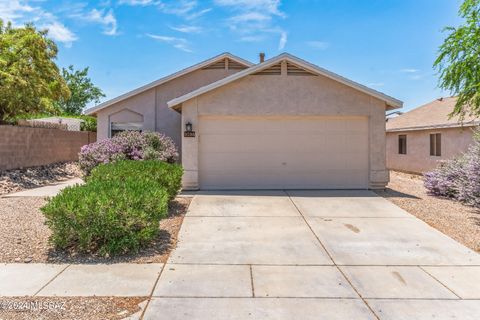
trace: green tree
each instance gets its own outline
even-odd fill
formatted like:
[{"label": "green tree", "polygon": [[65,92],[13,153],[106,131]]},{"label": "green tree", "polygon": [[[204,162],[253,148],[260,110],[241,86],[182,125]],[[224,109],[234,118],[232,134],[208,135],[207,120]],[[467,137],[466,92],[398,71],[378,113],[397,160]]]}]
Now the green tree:
[{"label": "green tree", "polygon": [[94,85],[88,75],[88,67],[81,70],[75,70],[71,64],[68,68],[62,68],[62,74],[72,95],[67,99],[61,99],[57,102],[57,106],[63,114],[79,115],[89,102],[99,103],[101,97],[105,96],[101,89]]},{"label": "green tree", "polygon": [[54,108],[54,101],[69,98],[69,90],[54,61],[57,55],[57,45],[47,37],[48,31],[37,31],[33,25],[29,24],[19,28],[14,28],[9,22],[6,26],[0,18],[0,122],[31,113],[52,112]]},{"label": "green tree", "polygon": [[440,80],[438,85],[452,94],[458,97],[455,107],[450,116],[458,115],[462,118],[467,114],[480,115],[480,0],[465,0],[461,6],[459,12],[460,17],[464,18],[464,23],[457,27],[447,27],[445,29],[449,34],[440,47],[439,54],[433,66],[439,71]]}]

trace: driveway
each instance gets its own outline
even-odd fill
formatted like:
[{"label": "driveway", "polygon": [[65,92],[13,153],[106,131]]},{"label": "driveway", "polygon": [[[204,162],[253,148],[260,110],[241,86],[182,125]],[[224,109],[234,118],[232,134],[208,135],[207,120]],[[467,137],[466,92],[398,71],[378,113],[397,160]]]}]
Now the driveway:
[{"label": "driveway", "polygon": [[202,192],[194,197],[182,227],[177,247],[164,267],[144,315],[145,319],[380,319],[480,319],[480,256],[384,199],[369,191],[249,191],[245,192]]}]

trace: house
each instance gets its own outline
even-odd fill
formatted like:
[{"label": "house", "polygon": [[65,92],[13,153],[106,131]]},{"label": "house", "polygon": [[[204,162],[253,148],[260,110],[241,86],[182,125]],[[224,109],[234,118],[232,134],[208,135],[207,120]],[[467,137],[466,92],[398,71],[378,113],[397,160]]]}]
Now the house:
[{"label": "house", "polygon": [[46,118],[29,119],[25,121],[32,123],[34,127],[36,123],[37,124],[39,125],[42,123],[46,123],[57,124],[59,128],[60,127],[64,128],[69,131],[81,131],[82,123],[86,122],[85,121],[81,119],[76,118],[60,117],[44,117]]},{"label": "house", "polygon": [[233,55],[225,53],[145,86],[88,110],[86,114],[97,115],[98,140],[113,135],[119,130],[151,130],[160,131],[172,136],[181,149],[181,161],[185,170],[183,185],[185,189],[366,189],[384,188],[389,179],[385,155],[385,112],[403,106],[401,101],[347,79],[289,54],[285,53],[255,65]]},{"label": "house", "polygon": [[466,151],[473,140],[473,128],[479,125],[478,119],[467,115],[461,123],[459,117],[450,118],[449,114],[453,111],[456,101],[456,97],[438,99],[398,116],[387,120],[386,126],[387,130],[387,168],[400,171],[415,173],[421,173],[434,169],[440,160],[450,159]]}]

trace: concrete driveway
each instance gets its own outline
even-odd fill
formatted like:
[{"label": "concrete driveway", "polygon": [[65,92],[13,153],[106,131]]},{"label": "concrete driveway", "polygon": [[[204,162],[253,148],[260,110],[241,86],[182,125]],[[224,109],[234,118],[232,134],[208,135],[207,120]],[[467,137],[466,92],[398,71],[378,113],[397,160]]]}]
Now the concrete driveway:
[{"label": "concrete driveway", "polygon": [[384,199],[369,191],[251,191],[247,192],[203,192],[194,197],[182,227],[177,248],[163,269],[145,313],[145,319],[403,319],[480,319],[480,255],[463,246]]}]

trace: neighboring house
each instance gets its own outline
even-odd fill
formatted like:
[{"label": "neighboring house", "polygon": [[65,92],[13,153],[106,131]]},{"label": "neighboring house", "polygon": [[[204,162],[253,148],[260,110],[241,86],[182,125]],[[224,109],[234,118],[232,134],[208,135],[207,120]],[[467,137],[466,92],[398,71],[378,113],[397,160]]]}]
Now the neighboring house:
[{"label": "neighboring house", "polygon": [[402,106],[403,102],[347,79],[288,54],[283,54],[255,65],[226,53],[90,109],[86,114],[97,115],[98,140],[113,135],[118,130],[128,129],[161,131],[173,137],[181,149],[181,160],[184,170],[183,185],[185,189],[318,189],[351,189],[384,188],[389,179],[385,156],[385,112]]},{"label": "neighboring house", "polygon": [[75,118],[57,117],[46,117],[48,118],[29,119],[28,122],[50,123],[58,124],[61,125],[65,125],[67,130],[70,131],[81,131],[81,126],[84,121],[85,120]]},{"label": "neighboring house", "polygon": [[387,168],[395,170],[416,173],[422,173],[436,167],[439,160],[451,159],[457,155],[466,151],[473,140],[473,128],[479,125],[478,119],[467,115],[461,123],[458,117],[449,118],[449,114],[453,111],[456,101],[456,97],[438,99],[396,117],[387,120],[386,126],[387,130]]}]

